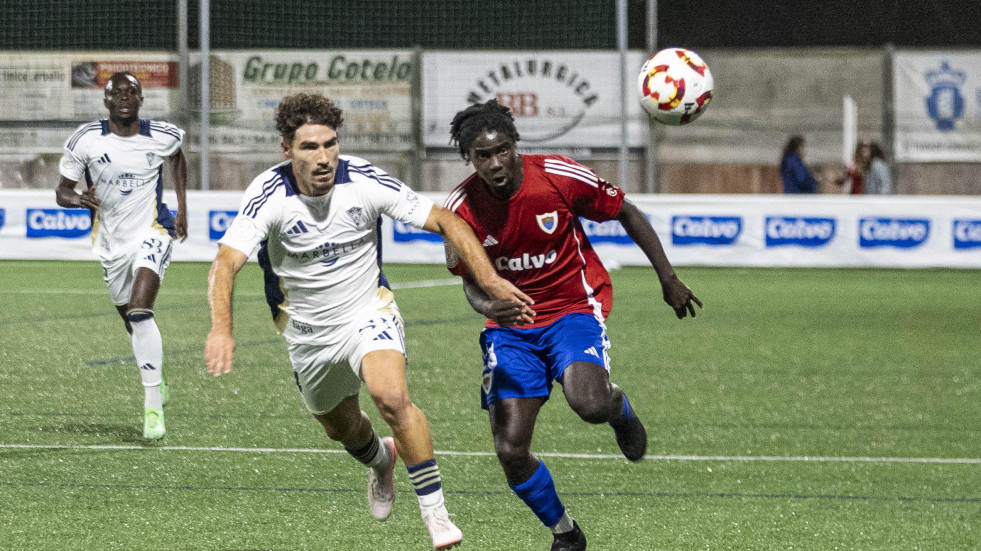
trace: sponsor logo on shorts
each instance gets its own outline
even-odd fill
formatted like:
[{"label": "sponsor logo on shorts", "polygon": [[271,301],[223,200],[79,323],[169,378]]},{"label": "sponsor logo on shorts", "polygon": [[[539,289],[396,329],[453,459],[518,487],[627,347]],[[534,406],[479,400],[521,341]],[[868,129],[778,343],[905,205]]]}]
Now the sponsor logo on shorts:
[{"label": "sponsor logo on shorts", "polygon": [[673,216],[672,221],[672,244],[681,246],[698,245],[724,246],[734,244],[743,230],[743,217],[723,216]]},{"label": "sponsor logo on shorts", "polygon": [[789,246],[810,247],[823,247],[832,241],[836,233],[836,220],[832,218],[819,218],[775,216],[766,218],[765,225],[765,247]]},{"label": "sponsor logo on shorts", "polygon": [[312,335],[314,331],[312,326],[306,323],[300,322],[296,320],[291,318],[290,321],[293,327],[299,334],[304,335]]},{"label": "sponsor logo on shorts", "polygon": [[902,248],[906,249],[918,247],[925,243],[929,236],[930,230],[930,221],[926,219],[884,218],[875,218],[869,217],[859,219],[859,247],[864,248],[887,247]]},{"label": "sponsor logo on shorts", "polygon": [[26,212],[27,230],[26,237],[31,238],[57,237],[64,238],[76,238],[88,235],[91,229],[91,216],[87,209],[29,209]]},{"label": "sponsor logo on shorts", "polygon": [[442,237],[437,234],[422,230],[400,221],[393,221],[393,240],[396,242],[403,242],[422,241],[438,243],[442,243]]},{"label": "sponsor logo on shorts", "polygon": [[[981,220],[975,219],[955,219],[953,222],[953,247],[957,250],[981,248]],[[0,213],[0,226],[2,226],[2,213]]]},{"label": "sponsor logo on shorts", "polygon": [[238,215],[237,211],[215,210],[209,211],[209,237],[211,241],[216,241],[222,238],[234,219]]}]

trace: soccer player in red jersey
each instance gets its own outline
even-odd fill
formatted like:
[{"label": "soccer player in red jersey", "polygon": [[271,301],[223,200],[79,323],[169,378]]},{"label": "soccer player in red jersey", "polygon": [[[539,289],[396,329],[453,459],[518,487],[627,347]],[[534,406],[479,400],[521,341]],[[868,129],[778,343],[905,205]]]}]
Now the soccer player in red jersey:
[{"label": "soccer player in red jersey", "polygon": [[557,494],[550,472],[530,450],[536,419],[555,381],[559,381],[569,406],[588,424],[610,423],[621,451],[631,461],[640,461],[646,453],[647,433],[621,388],[609,381],[609,341],[604,322],[613,302],[610,278],[584,233],[579,217],[597,221],[618,220],[651,262],[660,281],[664,299],[680,319],[695,315],[694,305],[703,305],[677,276],[663,250],[659,238],[644,214],[624,197],[623,191],[596,176],[593,170],[560,155],[519,155],[516,146],[519,136],[509,109],[492,100],[458,112],[451,124],[451,135],[464,159],[473,163],[475,172],[447,197],[445,206],[469,223],[500,274],[534,300],[533,307],[516,301],[491,299],[470,279],[467,267],[448,246],[446,262],[451,272],[464,278],[465,295],[473,308],[488,318],[480,337],[484,360],[481,400],[489,415],[496,451],[510,487],[553,533],[552,551],[586,550],[586,539],[577,522],[570,517]]}]

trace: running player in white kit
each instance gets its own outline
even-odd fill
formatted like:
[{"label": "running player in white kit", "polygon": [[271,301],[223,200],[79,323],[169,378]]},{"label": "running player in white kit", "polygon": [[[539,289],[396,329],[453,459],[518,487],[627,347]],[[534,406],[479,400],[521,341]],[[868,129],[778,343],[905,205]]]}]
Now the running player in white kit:
[{"label": "running player in white kit", "polygon": [[[163,412],[169,392],[162,376],[162,338],[154,319],[154,303],[171,256],[172,238],[183,240],[187,237],[186,206],[187,165],[181,147],[185,131],[165,122],[138,119],[143,97],[140,81],[129,72],[116,72],[106,84],[104,104],[109,111],[109,118],[80,126],[67,141],[59,167],[61,177],[55,200],[62,207],[91,209],[93,250],[100,260],[110,295],[130,334],[135,357],[145,391],[144,437],[153,441],[165,435]],[[163,166],[166,161],[171,166],[179,210],[175,217],[161,200],[163,185]],[[86,187],[80,195],[74,190],[84,175]]]},{"label": "running player in white kit", "polygon": [[[439,234],[460,250],[477,274],[476,281],[489,295],[528,303],[529,298],[497,275],[473,233],[461,219],[417,194],[396,179],[362,159],[339,154],[337,130],[343,122],[341,110],[321,94],[297,94],[284,98],[275,115],[286,161],[260,174],[246,190],[239,213],[222,239],[209,276],[208,294],[213,324],[205,345],[208,370],[216,376],[231,372],[233,357],[231,302],[234,277],[256,249],[266,276],[267,301],[286,340],[297,386],[304,403],[332,439],[341,443],[348,452],[369,468],[368,500],[371,513],[379,520],[388,519],[394,499],[393,472],[397,457],[401,455],[418,498],[423,518],[436,549],[449,549],[462,541],[462,534],[448,516],[426,416],[410,400],[407,387],[403,321],[381,268],[379,237],[381,215]],[[394,437],[379,438],[357,399],[363,382]]]}]

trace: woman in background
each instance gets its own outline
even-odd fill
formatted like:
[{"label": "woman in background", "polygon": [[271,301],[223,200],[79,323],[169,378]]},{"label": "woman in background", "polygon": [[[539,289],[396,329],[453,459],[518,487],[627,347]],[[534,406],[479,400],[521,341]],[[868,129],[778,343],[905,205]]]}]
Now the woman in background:
[{"label": "woman in background", "polygon": [[817,193],[817,182],[810,170],[804,162],[805,149],[803,136],[795,135],[790,138],[784,149],[780,166],[780,170],[783,183],[784,193],[792,194],[807,193]]}]

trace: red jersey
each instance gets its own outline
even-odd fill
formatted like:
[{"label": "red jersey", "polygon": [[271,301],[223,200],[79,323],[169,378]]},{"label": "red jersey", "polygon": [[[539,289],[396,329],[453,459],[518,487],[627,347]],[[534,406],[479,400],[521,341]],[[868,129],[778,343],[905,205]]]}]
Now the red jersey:
[{"label": "red jersey", "polygon": [[[522,155],[524,172],[521,186],[513,197],[503,201],[491,195],[482,179],[475,173],[452,191],[444,205],[470,225],[501,277],[505,278],[534,300],[533,308],[537,314],[531,327],[544,326],[569,313],[578,312],[592,314],[605,319],[612,306],[612,289],[609,276],[584,233],[579,217],[601,222],[616,219],[625,197],[623,191],[598,177],[591,169],[560,155]],[[456,258],[447,258],[451,273],[462,276],[468,275],[468,268]],[[486,327],[498,326],[491,320],[487,320]]]}]

